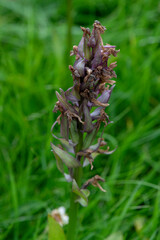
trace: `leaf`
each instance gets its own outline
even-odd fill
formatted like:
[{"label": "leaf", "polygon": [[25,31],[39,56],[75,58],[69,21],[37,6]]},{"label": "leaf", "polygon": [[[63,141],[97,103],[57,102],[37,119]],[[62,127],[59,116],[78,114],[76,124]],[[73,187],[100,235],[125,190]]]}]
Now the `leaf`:
[{"label": "leaf", "polygon": [[62,145],[67,151],[67,152],[75,154],[74,153],[73,145],[74,146],[76,145],[74,144],[73,144],[71,140],[68,140],[68,141],[64,139],[58,139],[60,140]]},{"label": "leaf", "polygon": [[93,128],[92,119],[90,115],[90,113],[89,109],[87,105],[88,104],[84,102],[83,107],[85,122],[84,127],[84,131],[89,132],[91,132]]},{"label": "leaf", "polygon": [[49,232],[48,240],[66,240],[66,238],[64,232],[62,228],[56,220],[50,215],[48,215]]},{"label": "leaf", "polygon": [[97,134],[98,130],[99,129],[95,128],[89,133],[88,132],[84,140],[83,146],[83,150],[89,148],[90,144],[91,145],[95,138]]},{"label": "leaf", "polygon": [[68,140],[69,134],[69,124],[68,119],[66,115],[63,114],[65,113],[62,113],[61,118],[61,133],[62,137],[63,137],[67,140]]},{"label": "leaf", "polygon": [[64,170],[63,163],[60,157],[55,153],[54,154],[54,155],[56,159],[57,167],[59,171],[63,174],[67,182],[71,182],[72,181],[72,177],[68,174],[64,173]]},{"label": "leaf", "polygon": [[84,206],[84,207],[88,205],[88,200],[87,196],[88,197],[90,193],[89,190],[85,189],[80,189],[77,184],[75,180],[73,179],[72,187],[72,191],[78,195],[80,197],[75,201],[78,202],[83,206]]},{"label": "leaf", "polygon": [[66,139],[57,137],[57,136],[52,133],[52,136],[56,139],[60,141],[62,145],[66,148],[68,152],[73,153],[74,153],[73,147],[77,144],[74,143],[70,140],[67,141]]},{"label": "leaf", "polygon": [[69,110],[73,112],[74,112],[74,110],[70,104],[68,103],[66,99],[64,99],[56,90],[56,95],[59,101],[65,110]]},{"label": "leaf", "polygon": [[79,105],[78,102],[80,100],[80,96],[77,97],[75,91],[74,87],[72,87],[68,89],[65,93],[66,98],[67,100],[72,102],[72,103],[77,105],[78,106]]},{"label": "leaf", "polygon": [[86,196],[87,200],[87,205],[86,204],[86,200],[83,198],[78,198],[76,201],[80,203],[83,207],[86,207],[88,205],[88,196],[90,195],[90,191],[87,189],[81,189],[81,192]]},{"label": "leaf", "polygon": [[54,154],[54,155],[56,159],[57,167],[60,172],[64,174],[64,170],[63,163],[60,157],[55,153]]},{"label": "leaf", "polygon": [[75,80],[72,92],[73,96],[75,96],[78,100],[79,102],[81,98],[79,92],[79,82],[76,82]]},{"label": "leaf", "polygon": [[[64,145],[67,149],[68,151],[73,153],[73,147],[76,145],[70,140],[67,141],[66,139],[57,137],[57,136],[52,133],[52,136],[56,139],[60,141],[61,141],[62,145]],[[59,122],[55,121],[51,128],[51,132],[53,132],[53,130],[55,126],[55,125]],[[72,147],[71,149],[69,148]]]},{"label": "leaf", "polygon": [[76,144],[79,142],[79,135],[77,127],[77,121],[76,120],[72,120],[70,128],[70,131],[72,142]]},{"label": "leaf", "polygon": [[68,109],[68,104],[58,92],[56,90],[56,95],[59,101],[65,109]]},{"label": "leaf", "polygon": [[66,166],[71,168],[76,167],[77,167],[81,166],[79,162],[72,156],[65,151],[61,149],[58,147],[57,147],[52,143],[51,142],[51,146],[52,148],[54,153],[58,155],[62,161],[66,164]]}]

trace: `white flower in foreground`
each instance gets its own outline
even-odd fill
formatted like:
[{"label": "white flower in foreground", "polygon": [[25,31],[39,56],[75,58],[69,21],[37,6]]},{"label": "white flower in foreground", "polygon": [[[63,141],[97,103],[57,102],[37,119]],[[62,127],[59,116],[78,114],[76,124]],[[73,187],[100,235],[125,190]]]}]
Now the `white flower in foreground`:
[{"label": "white flower in foreground", "polygon": [[62,205],[61,207],[57,208],[59,209],[55,209],[51,212],[51,216],[62,226],[68,224],[69,220],[69,218],[67,214],[66,216],[65,209]]}]

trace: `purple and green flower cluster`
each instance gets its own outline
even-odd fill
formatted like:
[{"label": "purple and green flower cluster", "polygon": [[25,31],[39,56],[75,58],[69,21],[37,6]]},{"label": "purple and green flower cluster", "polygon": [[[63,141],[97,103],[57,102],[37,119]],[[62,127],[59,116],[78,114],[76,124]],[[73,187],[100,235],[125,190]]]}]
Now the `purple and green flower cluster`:
[{"label": "purple and green flower cluster", "polygon": [[[53,111],[55,112],[59,111],[60,114],[52,127],[52,131],[56,123],[60,124],[61,134],[61,138],[56,137],[53,133],[54,137],[60,141],[60,145],[56,146],[51,142],[52,149],[56,159],[58,168],[64,175],[67,181],[72,181],[73,186],[72,189],[78,196],[77,200],[83,205],[86,206],[88,201],[86,197],[90,194],[87,188],[89,184],[99,187],[102,191],[106,191],[100,186],[99,181],[104,181],[100,176],[96,175],[82,184],[82,186],[78,186],[75,176],[75,169],[85,167],[90,164],[92,170],[94,166],[94,160],[97,155],[102,154],[111,154],[114,150],[111,152],[102,137],[103,130],[100,137],[95,145],[93,143],[102,124],[104,128],[110,123],[109,118],[105,110],[109,103],[108,103],[116,81],[111,79],[116,77],[115,71],[113,70],[116,66],[116,62],[108,64],[108,60],[112,54],[115,58],[120,50],[116,51],[114,46],[108,44],[104,45],[101,35],[106,29],[96,20],[93,25],[92,34],[89,28],[81,27],[83,34],[82,38],[78,46],[73,46],[70,56],[75,55],[76,60],[73,66],[69,66],[73,79],[73,86],[66,91],[60,89],[60,93],[56,92],[58,100]],[[68,170],[66,171],[64,165],[66,165]]]}]

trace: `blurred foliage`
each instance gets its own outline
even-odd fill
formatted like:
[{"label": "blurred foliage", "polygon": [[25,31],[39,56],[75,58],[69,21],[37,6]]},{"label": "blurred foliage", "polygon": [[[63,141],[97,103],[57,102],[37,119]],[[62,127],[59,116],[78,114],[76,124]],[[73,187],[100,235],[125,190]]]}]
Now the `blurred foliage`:
[{"label": "blurred foliage", "polygon": [[[79,25],[90,27],[96,18],[108,29],[103,37],[105,42],[116,45],[121,51],[118,57],[117,78],[117,85],[113,92],[108,111],[110,118],[115,123],[109,125],[105,132],[104,137],[109,143],[112,148],[118,145],[117,151],[111,156],[97,158],[92,172],[87,168],[83,178],[91,177],[96,174],[102,175],[107,181],[103,186],[108,192],[104,194],[92,187],[89,206],[80,210],[80,218],[81,226],[79,232],[79,240],[102,240],[119,232],[123,239],[134,240],[160,239],[160,188],[159,184],[160,162],[160,77],[159,73],[160,45],[160,5],[158,0],[129,0],[94,0],[73,0],[71,14],[73,23],[72,32],[72,44],[77,44],[81,37],[81,31]],[[47,214],[52,209],[63,205],[68,209],[70,187],[57,170],[55,161],[51,151],[50,143],[52,139],[50,131],[52,124],[56,116],[51,113],[56,100],[55,91],[60,87],[66,89],[73,84],[68,65],[73,63],[74,59],[69,57],[67,37],[67,2],[63,0],[56,1],[52,0],[0,0],[0,122],[0,174],[1,178],[0,185],[1,192],[0,205],[1,210],[0,219],[0,239],[29,240],[47,239],[46,227],[47,221]],[[143,219],[144,223],[140,229],[135,226],[136,219]]]}]

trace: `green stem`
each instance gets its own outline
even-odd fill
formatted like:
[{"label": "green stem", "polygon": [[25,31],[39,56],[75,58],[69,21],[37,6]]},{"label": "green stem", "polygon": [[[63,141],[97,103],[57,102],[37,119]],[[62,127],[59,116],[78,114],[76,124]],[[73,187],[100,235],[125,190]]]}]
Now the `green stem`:
[{"label": "green stem", "polygon": [[[79,203],[75,202],[77,198],[77,195],[75,193],[71,192],[70,203],[69,218],[69,222],[67,236],[67,240],[73,240],[77,239],[76,237],[77,223],[77,219]],[[74,169],[74,175],[73,173],[74,178],[79,186],[80,186],[82,175],[82,167],[79,167]],[[76,147],[75,152],[75,154],[81,150],[82,149],[83,141],[83,135],[79,130],[79,143]]]},{"label": "green stem", "polygon": [[[77,195],[75,193],[71,192],[70,204],[69,217],[69,222],[67,236],[67,240],[74,240],[76,239],[77,219],[79,203],[75,202],[76,198],[77,200]],[[80,182],[82,170],[82,168],[76,168],[75,175],[75,179],[77,183]]]}]

